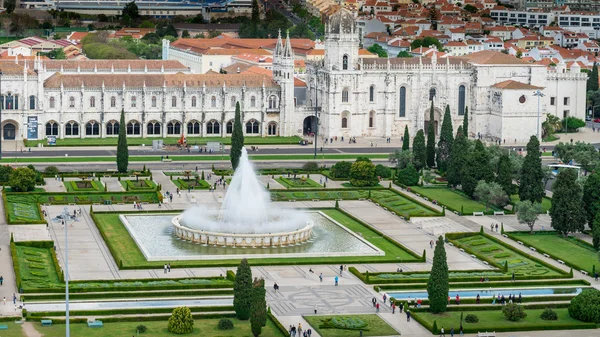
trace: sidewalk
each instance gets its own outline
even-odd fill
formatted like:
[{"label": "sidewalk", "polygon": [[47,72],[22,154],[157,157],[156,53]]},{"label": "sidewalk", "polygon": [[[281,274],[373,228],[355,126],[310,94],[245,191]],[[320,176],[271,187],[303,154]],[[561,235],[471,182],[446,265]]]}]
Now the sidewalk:
[{"label": "sidewalk", "polygon": [[[10,254],[10,238],[8,225],[3,220],[0,224],[0,274],[3,278],[3,283],[0,287],[0,302],[0,317],[5,316],[20,316],[21,312],[16,310],[13,304],[13,294],[17,293],[15,277],[12,261]],[[0,218],[4,219],[4,206],[0,204]],[[4,297],[7,301],[2,301]]]}]

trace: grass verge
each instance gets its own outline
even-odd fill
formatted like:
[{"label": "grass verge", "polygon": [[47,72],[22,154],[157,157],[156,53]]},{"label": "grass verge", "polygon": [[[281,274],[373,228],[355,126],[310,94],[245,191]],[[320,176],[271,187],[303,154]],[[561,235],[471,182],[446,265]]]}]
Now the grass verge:
[{"label": "grass verge", "polygon": [[[361,329],[362,331],[361,336],[385,336],[398,335],[398,332],[392,327],[378,316],[374,314],[367,314],[365,315],[338,315],[316,316],[304,316],[303,318],[323,337],[339,337],[358,336]],[[326,322],[331,319],[331,322],[337,322],[333,326],[347,327],[350,329],[338,328],[325,328]],[[364,325],[363,329],[357,328]]]},{"label": "grass verge", "polygon": [[[445,206],[450,210],[460,212],[464,215],[470,215],[474,212],[486,212],[486,206],[474,200],[459,192],[446,187],[429,187],[411,186],[410,188],[411,192],[420,194],[421,196],[426,197],[431,201],[435,200],[440,204]],[[500,209],[490,206],[487,212],[488,214],[494,211],[500,211]]]}]

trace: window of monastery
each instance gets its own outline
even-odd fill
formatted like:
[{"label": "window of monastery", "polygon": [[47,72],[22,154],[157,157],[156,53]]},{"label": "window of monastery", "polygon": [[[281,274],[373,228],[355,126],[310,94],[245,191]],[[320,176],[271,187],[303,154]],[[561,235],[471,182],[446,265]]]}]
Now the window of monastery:
[{"label": "window of monastery", "polygon": [[187,125],[187,131],[188,135],[199,135],[200,133],[200,124],[199,122],[194,120],[195,121],[190,121]]},{"label": "window of monastery", "polygon": [[260,124],[257,120],[253,119],[246,123],[246,133],[249,134],[258,134],[259,132],[259,128]]},{"label": "window of monastery", "polygon": [[70,108],[74,108],[75,106],[75,98],[71,96],[69,99],[69,106]]},{"label": "window of monastery", "polygon": [[216,105],[217,100],[216,102],[216,96],[212,96],[211,99],[211,106],[212,108],[216,108],[217,104]]},{"label": "window of monastery", "polygon": [[127,123],[126,130],[127,135],[140,135],[141,133],[141,125],[139,122],[135,121],[129,121],[131,122]]},{"label": "window of monastery", "polygon": [[100,124],[95,121],[91,121],[86,124],[86,136],[96,136],[100,134],[99,127],[100,129]]},{"label": "window of monastery", "polygon": [[191,105],[192,107],[196,107],[197,105],[197,100],[196,96],[192,96],[191,101]]},{"label": "window of monastery", "polygon": [[147,134],[150,135],[161,135],[161,124],[158,122],[156,121],[152,121],[147,124]]},{"label": "window of monastery", "polygon": [[342,117],[341,124],[341,128],[347,128],[348,126],[348,120],[345,116],[343,119]]},{"label": "window of monastery", "polygon": [[236,96],[232,96],[230,100],[230,104],[232,108],[235,108],[236,106],[237,100]]},{"label": "window of monastery", "polygon": [[172,121],[167,124],[167,134],[170,135],[177,135],[181,134],[181,125],[180,123],[176,121]]},{"label": "window of monastery", "polygon": [[112,96],[110,101],[111,107],[116,107],[116,97]]},{"label": "window of monastery", "polygon": [[399,107],[399,117],[406,117],[406,87],[402,87],[400,88]]},{"label": "window of monastery", "polygon": [[274,95],[273,95],[269,97],[269,104],[268,102],[269,109],[277,109],[278,107],[277,97]]},{"label": "window of monastery", "polygon": [[134,108],[135,108],[137,104],[137,100],[136,96],[132,96],[131,99],[131,107]]},{"label": "window of monastery", "polygon": [[250,106],[253,108],[257,107],[256,106],[256,97],[254,96],[252,96],[250,100]]},{"label": "window of monastery", "polygon": [[228,121],[226,124],[226,133],[228,134],[232,134],[233,130],[233,121]]},{"label": "window of monastery", "polygon": [[18,96],[14,96],[10,93],[6,96],[2,95],[1,97],[0,95],[0,102],[2,105],[3,109],[10,110],[14,110],[19,108],[18,105]]},{"label": "window of monastery", "polygon": [[58,123],[57,123],[53,121],[49,121],[51,122],[46,123],[46,136],[58,136]]},{"label": "window of monastery", "polygon": [[95,103],[96,101],[94,96],[90,97],[90,107],[93,108],[95,107]]},{"label": "window of monastery", "polygon": [[374,122],[375,124],[375,111],[371,111],[369,114],[369,128],[373,128],[375,127]]},{"label": "window of monastery", "polygon": [[275,122],[270,122],[268,125],[268,135],[271,136],[276,136],[277,134],[277,123]]},{"label": "window of monastery", "polygon": [[78,136],[79,134],[79,125],[77,122],[73,121],[69,121],[65,126],[65,136]]},{"label": "window of monastery", "polygon": [[436,90],[435,88],[431,88],[429,92],[429,99],[430,101],[434,100],[434,99],[436,96]]},{"label": "window of monastery", "polygon": [[119,122],[118,122],[115,120],[110,120],[106,125],[106,135],[118,135],[119,131]]},{"label": "window of monastery", "polygon": [[212,120],[207,123],[207,128],[206,132],[207,134],[216,135],[220,134],[220,126],[219,122],[215,120]]},{"label": "window of monastery", "polygon": [[348,89],[346,88],[344,88],[342,92],[342,102],[347,103],[349,100],[349,96]]},{"label": "window of monastery", "polygon": [[466,89],[464,85],[460,85],[458,91],[458,115],[464,115],[465,113],[465,105],[466,93]]},{"label": "window of monastery", "polygon": [[171,101],[171,103],[172,107],[176,107],[177,105],[177,98],[176,96],[172,96]]},{"label": "window of monastery", "polygon": [[370,86],[369,91],[369,102],[374,102],[375,94],[375,88],[372,84],[372,86]]},{"label": "window of monastery", "polygon": [[151,101],[151,106],[155,108],[156,106],[157,108],[157,100],[156,96],[152,96]]},{"label": "window of monastery", "polygon": [[342,66],[343,71],[344,70],[348,70],[348,55],[344,55],[343,57],[342,64],[343,62]]},{"label": "window of monastery", "polygon": [[49,104],[50,104],[50,108],[55,108],[55,99],[54,97],[50,97]]},{"label": "window of monastery", "polygon": [[35,110],[36,103],[35,96],[31,95],[29,98],[29,109],[31,110]]}]

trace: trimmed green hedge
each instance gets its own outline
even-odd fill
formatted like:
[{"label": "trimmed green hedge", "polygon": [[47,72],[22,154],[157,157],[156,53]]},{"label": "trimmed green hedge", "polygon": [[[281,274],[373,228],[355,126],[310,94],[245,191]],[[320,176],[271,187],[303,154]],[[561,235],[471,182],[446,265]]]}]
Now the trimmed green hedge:
[{"label": "trimmed green hedge", "polygon": [[104,186],[101,182],[94,180],[89,180],[91,187],[87,188],[81,188],[77,186],[77,183],[83,181],[73,181],[65,182],[66,185],[68,183],[72,190],[78,192],[89,192],[100,191],[104,191]]},{"label": "trimmed green hedge", "polygon": [[[171,314],[167,314],[165,315],[139,316],[133,316],[117,317],[113,316],[105,317],[101,317],[95,316],[96,319],[101,321],[104,323],[127,322],[161,321],[167,321]],[[192,317],[195,319],[201,319],[228,318],[232,318],[236,317],[234,312],[228,312],[226,313],[192,313]],[[28,321],[33,321],[38,322],[47,319],[51,319],[53,324],[66,324],[66,319],[57,318],[53,316],[49,317],[39,316],[32,316],[27,318]],[[87,323],[87,318],[71,318],[69,323]]]},{"label": "trimmed green hedge", "polygon": [[[157,185],[152,181],[148,179],[143,179],[139,180],[123,180],[122,183],[124,183],[126,187],[125,186],[126,191],[154,191],[157,189]],[[140,181],[144,183],[146,185],[142,187],[135,185],[135,182],[141,182]]]},{"label": "trimmed green hedge", "polygon": [[43,218],[41,206],[38,202],[35,207],[37,207],[37,214],[39,219],[25,220],[17,220],[10,216],[15,214],[13,212],[13,207],[9,207],[9,204],[7,198],[7,193],[12,193],[19,194],[23,192],[4,192],[3,190],[2,197],[5,213],[5,218],[8,224],[13,224],[17,225],[26,224],[47,224],[46,220]]},{"label": "trimmed green hedge", "polygon": [[[146,314],[169,313],[173,312],[173,308],[136,308],[132,309],[123,309],[101,310],[70,310],[70,315],[75,316],[89,316],[108,315],[131,314],[143,315]],[[212,306],[208,307],[191,307],[190,310],[196,313],[205,312],[228,311],[233,311],[233,306]],[[55,312],[28,312],[28,320],[32,317],[59,317],[67,315],[64,311],[57,311]]]},{"label": "trimmed green hedge", "polygon": [[[441,216],[442,212],[438,211],[431,207],[415,199],[410,196],[392,188],[388,188],[387,190],[391,191],[391,192],[420,206],[433,212],[434,215],[427,214],[421,215],[413,215],[406,213],[407,214],[396,211],[393,207],[385,207],[389,210],[393,212],[399,216],[406,218],[406,220],[410,220],[411,217],[420,217]],[[380,201],[372,196],[369,198],[374,202],[378,203],[384,207],[385,202]]]},{"label": "trimmed green hedge", "polygon": [[[158,291],[144,291],[134,292],[130,291],[120,292],[108,292],[86,293],[70,293],[70,299],[74,300],[93,299],[124,298],[140,298],[163,297],[172,297],[174,298],[186,296],[210,296],[233,295],[233,289],[209,289],[203,290],[192,290],[172,292]],[[65,296],[63,293],[54,293],[52,294],[33,294],[20,296],[25,300],[30,301],[57,300],[63,300]]]},{"label": "trimmed green hedge", "polygon": [[[570,294],[568,295],[540,296],[528,296],[522,297],[522,303],[529,303],[531,304],[541,302],[550,302],[565,301],[569,301],[575,297],[575,294]],[[465,305],[476,305],[476,298],[461,298],[460,303],[462,305],[455,305],[455,302],[452,300],[448,308],[452,307],[461,308]],[[491,306],[491,299],[487,297],[480,299],[480,304],[477,304],[477,307],[471,307],[475,309],[486,306]],[[429,305],[429,299],[421,299],[423,307]],[[419,311],[427,310],[427,308],[414,308],[410,310],[415,309]],[[545,303],[546,306],[552,307],[560,304],[551,304]],[[390,301],[396,301],[396,298],[390,297]],[[398,300],[398,302],[408,302],[404,299],[402,300]],[[498,304],[497,304],[492,307],[498,308]],[[471,308],[466,308],[462,310],[470,310]]]},{"label": "trimmed green hedge", "polygon": [[[483,285],[486,288],[504,287],[509,286],[513,287],[526,286],[551,286],[574,285],[579,285],[588,286],[591,284],[587,280],[573,279],[561,279],[557,280],[542,280],[526,281],[504,282],[487,282],[483,283],[477,282],[468,282],[464,283],[460,282],[450,282],[450,289],[461,289],[482,288]],[[413,290],[426,289],[428,283],[420,283],[418,284],[383,285],[376,285],[373,287],[376,291],[379,289],[388,291],[399,290]]]}]

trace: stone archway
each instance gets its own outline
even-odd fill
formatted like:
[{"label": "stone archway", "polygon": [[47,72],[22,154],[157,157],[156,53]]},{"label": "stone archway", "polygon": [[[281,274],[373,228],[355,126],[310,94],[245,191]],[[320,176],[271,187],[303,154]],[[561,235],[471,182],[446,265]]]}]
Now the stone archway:
[{"label": "stone archway", "polygon": [[317,127],[317,117],[313,116],[309,116],[304,119],[303,124],[303,135],[306,135],[311,134],[315,132]]},{"label": "stone archway", "polygon": [[5,140],[14,140],[16,139],[17,127],[15,123],[11,122],[7,122],[3,125],[2,130],[2,139]]},{"label": "stone archway", "polygon": [[[441,129],[442,115],[442,111],[438,108],[434,107],[434,128],[436,137],[439,136],[439,132]],[[430,108],[428,108],[424,113],[424,132],[426,136],[428,134],[427,133],[430,121]]]}]

